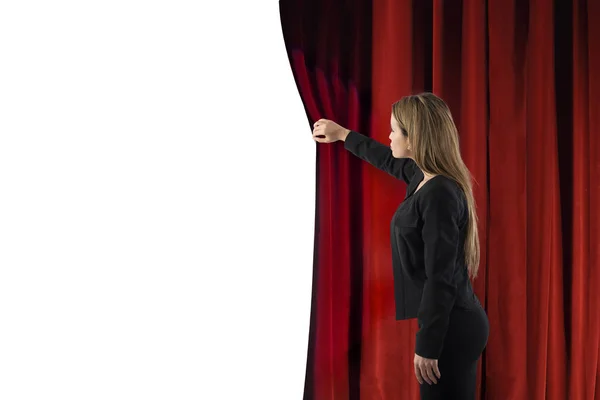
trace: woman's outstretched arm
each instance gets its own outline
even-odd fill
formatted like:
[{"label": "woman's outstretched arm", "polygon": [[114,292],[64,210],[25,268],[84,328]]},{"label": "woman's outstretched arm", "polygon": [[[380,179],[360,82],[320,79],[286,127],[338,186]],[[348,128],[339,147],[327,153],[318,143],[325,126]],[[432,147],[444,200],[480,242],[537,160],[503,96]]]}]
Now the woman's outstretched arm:
[{"label": "woman's outstretched arm", "polygon": [[394,177],[400,179],[409,184],[417,170],[417,166],[411,158],[394,158],[390,148],[373,139],[354,131],[350,131],[344,140],[346,149],[358,157]]},{"label": "woman's outstretched arm", "polygon": [[361,159],[396,178],[404,181],[408,184],[419,169],[411,158],[397,158],[393,157],[391,149],[373,139],[354,131],[345,128],[331,120],[321,119],[314,124],[313,139],[320,143],[331,143],[340,140],[344,141],[346,149]]}]

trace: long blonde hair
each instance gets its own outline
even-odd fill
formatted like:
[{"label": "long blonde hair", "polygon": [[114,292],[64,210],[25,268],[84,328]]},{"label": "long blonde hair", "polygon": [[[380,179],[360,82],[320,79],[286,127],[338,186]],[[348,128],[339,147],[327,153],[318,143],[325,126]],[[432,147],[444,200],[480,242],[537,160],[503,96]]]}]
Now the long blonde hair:
[{"label": "long blonde hair", "polygon": [[426,173],[446,176],[456,182],[465,194],[468,205],[469,214],[466,239],[464,248],[466,264],[470,278],[476,278],[480,261],[480,254],[477,212],[472,187],[472,177],[461,156],[457,129],[448,106],[442,99],[431,93],[424,93],[405,97],[393,104],[392,109],[394,117],[398,122],[403,134],[408,136],[414,159],[418,167]]}]

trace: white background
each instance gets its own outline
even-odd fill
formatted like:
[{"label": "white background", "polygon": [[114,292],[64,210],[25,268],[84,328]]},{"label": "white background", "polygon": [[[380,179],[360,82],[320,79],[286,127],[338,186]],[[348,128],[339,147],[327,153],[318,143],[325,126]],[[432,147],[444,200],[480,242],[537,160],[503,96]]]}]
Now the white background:
[{"label": "white background", "polygon": [[314,231],[315,183],[315,146],[286,55],[277,1],[17,1],[3,1],[0,6],[0,400],[233,399],[301,399],[304,385],[310,309]]}]

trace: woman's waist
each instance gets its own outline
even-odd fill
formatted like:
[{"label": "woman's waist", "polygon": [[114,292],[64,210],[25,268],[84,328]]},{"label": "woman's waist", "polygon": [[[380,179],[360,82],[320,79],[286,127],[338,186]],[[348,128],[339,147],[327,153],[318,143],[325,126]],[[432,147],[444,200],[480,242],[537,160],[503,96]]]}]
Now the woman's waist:
[{"label": "woman's waist", "polygon": [[454,308],[463,309],[468,309],[468,310],[476,308],[482,307],[480,300],[478,298],[472,289],[470,284],[458,290],[457,295],[455,301]]}]

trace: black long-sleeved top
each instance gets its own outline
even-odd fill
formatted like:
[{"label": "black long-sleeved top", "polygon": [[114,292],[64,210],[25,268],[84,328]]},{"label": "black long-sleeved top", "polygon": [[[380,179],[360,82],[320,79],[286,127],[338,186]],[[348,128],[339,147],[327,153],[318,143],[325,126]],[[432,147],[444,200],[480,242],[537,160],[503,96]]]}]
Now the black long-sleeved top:
[{"label": "black long-sleeved top", "polygon": [[345,140],[345,148],[358,157],[393,176],[406,182],[408,186],[405,198],[396,211],[391,222],[391,246],[397,320],[418,318],[419,329],[416,340],[416,354],[426,358],[438,359],[442,350],[452,308],[471,309],[480,305],[473,291],[467,272],[464,249],[468,216],[466,197],[456,182],[440,174],[427,181],[417,192],[416,189],[425,176],[412,159],[405,158],[401,159],[394,158],[389,147],[352,130]]}]

